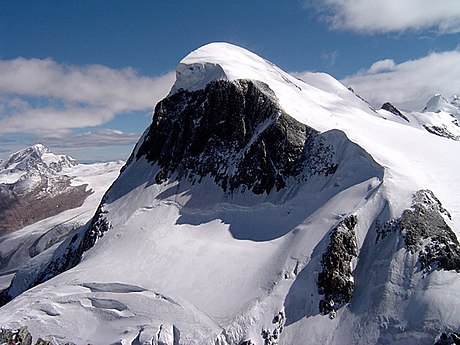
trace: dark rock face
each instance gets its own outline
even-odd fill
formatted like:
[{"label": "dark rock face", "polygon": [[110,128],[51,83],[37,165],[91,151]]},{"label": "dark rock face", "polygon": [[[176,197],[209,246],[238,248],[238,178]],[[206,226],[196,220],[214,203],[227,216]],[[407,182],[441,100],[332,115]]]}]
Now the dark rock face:
[{"label": "dark rock face", "polygon": [[330,242],[325,253],[323,254],[321,263],[323,270],[319,273],[317,282],[319,295],[320,294],[325,296],[320,302],[319,308],[321,313],[325,315],[337,310],[345,304],[350,302],[353,293],[354,285],[352,278],[351,263],[352,259],[358,256],[357,250],[356,237],[354,229],[357,223],[357,217],[352,215],[343,219],[332,231],[330,238]]},{"label": "dark rock face", "polygon": [[182,90],[158,103],[149,131],[137,154],[137,158],[144,156],[151,162],[158,164],[160,170],[155,179],[156,183],[160,184],[170,178],[186,178],[192,182],[200,181],[204,176],[211,176],[226,192],[231,193],[240,188],[251,191],[256,194],[270,193],[273,189],[278,191],[286,186],[289,177],[295,177],[299,180],[306,179],[313,174],[333,174],[337,166],[332,161],[333,151],[320,138],[318,132],[296,121],[282,111],[272,91],[264,83],[241,80],[234,82],[216,81],[209,84],[206,89],[190,92]]},{"label": "dark rock face", "polygon": [[460,345],[460,334],[458,333],[453,332],[448,334],[446,333],[442,333],[434,344],[435,345]]},{"label": "dark rock face", "polygon": [[426,190],[420,190],[414,194],[412,208],[404,211],[399,222],[399,227],[405,239],[406,248],[412,253],[419,252],[419,259],[422,271],[430,271],[435,269],[454,270],[460,273],[460,246],[455,234],[448,225],[443,216],[450,218],[450,214],[443,208],[440,202],[434,195],[432,191]]},{"label": "dark rock face", "polygon": [[[423,127],[429,132],[436,135],[454,140],[459,141],[460,141],[460,136],[455,135],[450,132],[446,126],[444,126],[424,125]],[[453,123],[458,124],[455,121],[454,119]]]},{"label": "dark rock face", "polygon": [[404,237],[405,247],[412,254],[417,255],[421,270],[427,273],[436,270],[454,270],[460,273],[460,246],[455,234],[446,222],[445,218],[452,218],[449,213],[435,196],[433,192],[429,190],[419,190],[413,196],[413,200],[411,208],[404,211],[400,218],[376,225],[377,233],[377,241],[381,240],[390,232],[399,232]]},{"label": "dark rock face", "polygon": [[17,330],[5,329],[1,329],[0,332],[0,343],[4,344],[27,345],[31,345],[32,343],[32,337],[29,332],[28,333],[27,327],[22,327]]},{"label": "dark rock face", "polygon": [[[0,344],[28,345],[32,345],[32,337],[27,328],[28,327],[22,327],[16,330],[6,329],[0,329]],[[34,345],[51,345],[51,342],[38,338]]]},{"label": "dark rock face", "polygon": [[403,119],[408,122],[410,122],[408,118],[403,114],[393,105],[389,102],[387,102],[383,104],[381,108],[382,109],[386,110]]}]

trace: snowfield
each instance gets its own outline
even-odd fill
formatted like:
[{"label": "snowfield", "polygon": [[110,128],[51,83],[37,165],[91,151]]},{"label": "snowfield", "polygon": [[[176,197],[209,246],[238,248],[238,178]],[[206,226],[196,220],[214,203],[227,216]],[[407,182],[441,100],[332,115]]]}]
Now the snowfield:
[{"label": "snowfield", "polygon": [[[57,175],[65,175],[71,177],[71,186],[77,186],[86,185],[86,190],[91,192],[80,207],[67,210],[56,215],[39,221],[12,233],[0,237],[0,290],[5,289],[10,283],[16,271],[24,264],[33,257],[42,257],[49,258],[49,256],[60,242],[65,239],[69,232],[82,226],[91,219],[106,190],[116,178],[124,162],[120,161],[114,162],[87,164],[78,164],[72,160],[72,164],[56,171]],[[0,172],[0,178],[3,183],[14,183],[27,173],[28,169],[21,158],[23,170],[19,170],[16,163]],[[62,156],[58,156],[48,152],[42,155],[43,160],[48,166],[54,162],[62,161]],[[44,145],[35,145],[41,147]]]},{"label": "snowfield", "polygon": [[[219,345],[248,344],[433,344],[438,333],[460,330],[460,273],[454,270],[422,270],[416,254],[407,249],[404,232],[390,225],[414,205],[413,194],[420,190],[431,190],[451,216],[440,215],[458,238],[460,234],[460,180],[460,142],[428,133],[424,128],[404,124],[387,111],[376,111],[328,74],[312,74],[302,81],[291,76],[269,62],[242,48],[225,43],[211,43],[191,53],[181,61],[177,69],[177,80],[169,95],[202,90],[217,79],[231,82],[247,79],[263,82],[273,91],[281,107],[290,117],[320,132],[321,139],[332,148],[337,169],[331,174],[314,174],[298,185],[289,180],[285,189],[257,195],[242,187],[232,193],[224,191],[209,175],[195,182],[173,175],[157,183],[162,166],[137,155],[141,144],[149,139],[147,133],[141,138],[130,160],[103,200],[101,214],[110,225],[92,248],[85,252],[78,265],[19,295],[0,309],[0,326],[14,328],[26,325],[34,337],[48,339],[57,344],[72,342],[79,344],[214,344]],[[356,253],[350,256],[351,276],[343,278],[354,284],[352,299],[328,313],[320,313],[319,306],[326,296],[318,290],[318,274],[325,269],[324,255],[330,248],[331,234],[344,230],[344,222],[352,214],[358,221],[352,230]],[[14,249],[25,235],[39,232],[62,222],[87,220],[107,187],[106,172],[114,178],[118,166],[86,167],[78,164],[74,183],[86,182],[95,192],[80,210],[70,210],[56,218],[26,228],[0,243],[0,250],[9,242]],[[65,254],[90,227],[88,223],[71,234],[61,246],[41,255],[18,271],[12,290],[20,293],[27,281],[44,268],[49,260]]]}]

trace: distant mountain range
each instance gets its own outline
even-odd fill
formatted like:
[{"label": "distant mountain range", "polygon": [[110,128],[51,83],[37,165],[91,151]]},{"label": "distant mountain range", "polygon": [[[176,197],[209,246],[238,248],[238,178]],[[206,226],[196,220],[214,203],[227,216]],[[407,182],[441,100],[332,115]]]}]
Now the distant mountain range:
[{"label": "distant mountain range", "polygon": [[[458,340],[460,299],[460,210],[458,201],[460,160],[459,98],[433,97],[422,112],[403,112],[387,102],[377,111],[329,75],[318,73],[305,74],[302,82],[246,49],[224,43],[211,43],[187,55],[177,67],[176,82],[168,96],[156,105],[151,125],[145,131],[119,175],[98,203],[91,204],[95,213],[86,224],[73,227],[45,251],[43,237],[26,246],[31,258],[16,262],[1,294],[0,325],[14,330],[26,325],[31,335],[60,344],[211,344],[215,345],[396,344],[452,344]],[[40,147],[21,153],[10,163],[2,163],[5,189],[23,191],[32,198],[55,198],[69,192],[77,207],[106,187],[120,164],[80,168],[69,158],[53,158]],[[0,253],[6,253],[5,242],[20,253],[24,248],[10,237],[21,232],[22,240],[38,229],[32,225],[0,238]],[[29,161],[38,161],[39,168],[18,169]],[[14,187],[29,175],[36,176],[25,184],[31,188]],[[70,223],[69,210],[53,217]],[[3,255],[5,271],[10,264],[12,256]],[[101,180],[92,177],[100,171]]]}]

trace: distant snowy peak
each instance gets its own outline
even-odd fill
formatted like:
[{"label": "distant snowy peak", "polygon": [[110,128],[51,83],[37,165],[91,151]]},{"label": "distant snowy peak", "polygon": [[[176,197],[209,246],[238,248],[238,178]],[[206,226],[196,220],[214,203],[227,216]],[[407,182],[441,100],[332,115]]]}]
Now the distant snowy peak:
[{"label": "distant snowy peak", "polygon": [[431,112],[438,113],[442,111],[454,115],[460,115],[460,100],[457,95],[454,95],[450,102],[444,97],[440,94],[437,94],[431,98],[427,103],[422,112]]},{"label": "distant snowy peak", "polygon": [[34,145],[19,151],[13,154],[6,160],[0,164],[0,174],[13,174],[31,172],[31,171],[50,174],[61,172],[65,168],[69,168],[78,164],[76,160],[66,155],[57,155],[51,152],[51,150],[42,144],[36,144]]},{"label": "distant snowy peak", "polygon": [[460,99],[455,95],[450,102],[441,95],[437,94],[430,99],[422,112],[411,111],[403,112],[387,101],[377,112],[385,118],[409,126],[425,130],[432,134],[454,140],[460,141]]}]

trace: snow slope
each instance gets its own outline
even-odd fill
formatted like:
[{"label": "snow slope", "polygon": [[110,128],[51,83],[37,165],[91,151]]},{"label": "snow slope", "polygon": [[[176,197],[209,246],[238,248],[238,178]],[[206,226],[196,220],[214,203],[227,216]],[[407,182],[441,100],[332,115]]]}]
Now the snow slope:
[{"label": "snow slope", "polygon": [[[324,146],[329,148],[336,168],[332,174],[314,174],[303,180],[288,179],[284,189],[256,194],[243,185],[231,192],[224,190],[210,173],[193,180],[179,170],[164,177],[164,161],[150,161],[142,151],[142,143],[154,143],[155,132],[146,131],[121,174],[108,191],[93,222],[69,236],[53,255],[25,270],[27,274],[39,274],[48,260],[58,266],[85,241],[85,233],[97,240],[76,266],[23,293],[0,309],[0,324],[14,328],[27,324],[33,336],[51,339],[56,343],[129,344],[384,344],[431,344],[439,332],[460,330],[460,275],[454,270],[421,268],[416,248],[413,253],[406,247],[411,228],[403,229],[395,226],[397,219],[406,220],[418,206],[414,193],[429,188],[451,215],[450,219],[431,197],[424,201],[442,229],[451,228],[458,238],[460,232],[459,169],[460,143],[385,118],[331,77],[323,74],[312,74],[309,83],[294,78],[267,61],[244,49],[225,43],[211,43],[189,54],[178,66],[177,79],[168,99],[157,105],[152,128],[173,114],[162,113],[168,102],[185,114],[198,93],[221,85],[212,83],[216,80],[231,82],[237,93],[246,90],[242,78],[266,83],[273,92],[282,111],[300,123],[317,130]],[[355,286],[351,300],[336,306],[328,313],[320,312],[319,305],[332,302],[318,287],[318,275],[327,269],[325,258],[341,254],[344,272],[348,266],[352,275],[339,277]],[[347,226],[353,236],[350,255],[332,250],[332,236],[343,234]],[[273,123],[264,121],[253,131],[254,135],[242,149],[241,156],[247,155]],[[262,93],[258,99],[266,103],[273,98],[262,83],[257,86]],[[24,274],[16,279],[17,289],[27,279]],[[207,99],[195,109],[206,108],[213,100]],[[193,117],[191,121],[198,129],[202,120]],[[240,156],[224,157],[223,164]],[[179,145],[198,139],[192,136]],[[202,159],[206,152],[197,152],[198,159]],[[208,114],[211,118],[221,116],[217,112]],[[433,238],[422,237],[427,245]],[[449,241],[456,252],[459,245]],[[348,225],[350,219],[356,219],[356,224]]]},{"label": "snow slope", "polygon": [[92,217],[104,193],[118,175],[120,169],[124,163],[120,161],[116,162],[85,164],[79,164],[70,157],[62,155],[55,155],[47,148],[38,143],[30,148],[19,151],[3,164],[0,173],[0,178],[3,183],[13,183],[26,178],[28,174],[35,174],[39,168],[43,174],[52,174],[69,177],[71,181],[71,186],[80,186],[85,185],[86,190],[91,192],[80,207],[70,209],[48,218],[39,221],[12,233],[0,237],[0,290],[6,288],[10,283],[15,272],[30,259],[48,250],[48,254],[73,230],[82,226]]}]

